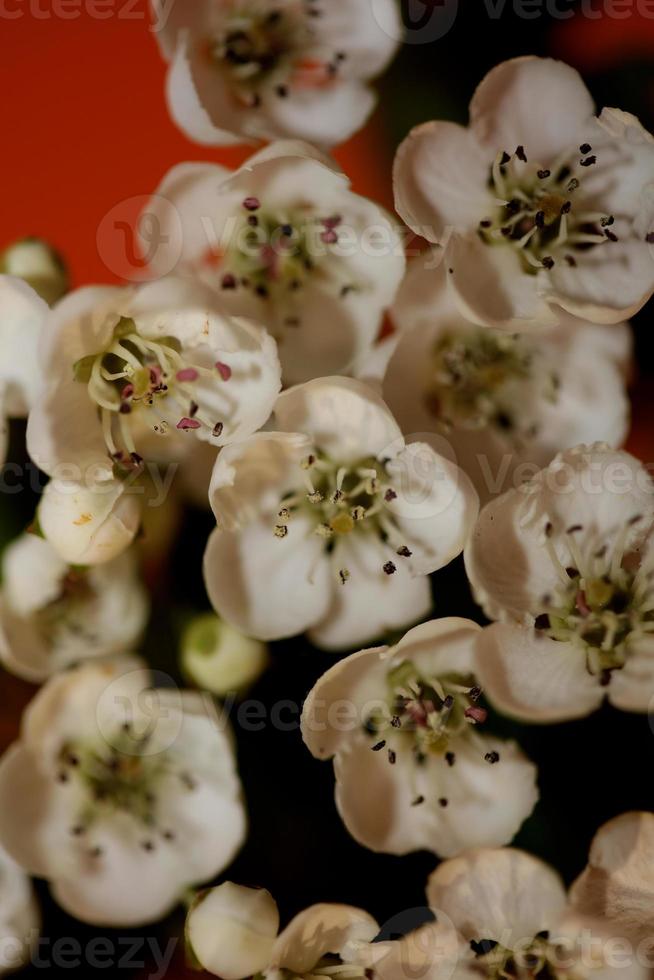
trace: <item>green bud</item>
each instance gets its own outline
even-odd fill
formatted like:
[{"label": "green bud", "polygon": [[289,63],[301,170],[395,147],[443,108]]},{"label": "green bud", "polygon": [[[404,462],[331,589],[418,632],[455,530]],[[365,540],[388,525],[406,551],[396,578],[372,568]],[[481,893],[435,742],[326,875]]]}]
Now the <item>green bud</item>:
[{"label": "green bud", "polygon": [[192,620],[183,633],[181,644],[181,666],[184,673],[196,686],[220,697],[235,692],[243,692],[259,677],[267,665],[268,657],[266,645],[241,633],[214,614],[210,613],[199,616]]}]

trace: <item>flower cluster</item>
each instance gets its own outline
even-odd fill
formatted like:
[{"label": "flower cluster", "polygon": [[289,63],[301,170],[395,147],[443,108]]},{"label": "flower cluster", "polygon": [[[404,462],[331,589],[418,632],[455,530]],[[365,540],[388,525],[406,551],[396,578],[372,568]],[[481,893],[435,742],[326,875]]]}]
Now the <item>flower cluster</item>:
[{"label": "flower cluster", "polygon": [[[152,0],[158,44],[167,63],[169,111],[185,133],[203,144],[255,143],[255,153],[233,171],[215,163],[179,163],[164,177],[140,216],[138,231],[149,269],[139,283],[74,288],[59,255],[43,241],[24,239],[0,253],[0,454],[5,462],[24,432],[29,463],[47,476],[30,525],[2,544],[0,596],[0,661],[36,689],[0,762],[0,971],[28,961],[40,922],[28,875],[41,877],[66,912],[94,926],[133,927],[156,921],[186,901],[188,959],[225,980],[567,980],[614,979],[611,940],[618,938],[654,954],[654,813],[624,813],[599,828],[586,867],[567,893],[555,869],[510,845],[541,799],[537,768],[512,735],[516,723],[580,720],[601,706],[644,715],[654,706],[654,482],[648,466],[623,449],[629,426],[632,346],[628,322],[654,292],[654,140],[634,116],[614,108],[599,113],[575,70],[549,59],[522,58],[499,65],[482,81],[471,103],[469,128],[440,120],[417,127],[399,147],[394,167],[395,207],[409,230],[427,241],[407,266],[400,221],[358,193],[326,150],[358,130],[375,105],[370,81],[390,62],[402,34],[395,0],[179,0],[167,10]],[[333,762],[336,811],[358,845],[398,858],[421,849],[444,859],[428,880],[426,900],[433,919],[398,936],[350,904],[305,907],[280,931],[280,913],[270,893],[227,881],[197,890],[226,871],[248,837],[235,739],[217,698],[242,697],[295,636],[304,635],[334,662],[306,687],[300,734],[312,757]],[[177,688],[154,621],[149,662],[138,655],[152,606],[164,595],[180,625]],[[458,558],[485,625],[456,614],[443,570]],[[202,574],[211,610],[190,616],[182,588],[193,573]],[[196,536],[189,503],[209,520],[192,570],[182,546]],[[648,978],[639,960],[629,980]]]}]

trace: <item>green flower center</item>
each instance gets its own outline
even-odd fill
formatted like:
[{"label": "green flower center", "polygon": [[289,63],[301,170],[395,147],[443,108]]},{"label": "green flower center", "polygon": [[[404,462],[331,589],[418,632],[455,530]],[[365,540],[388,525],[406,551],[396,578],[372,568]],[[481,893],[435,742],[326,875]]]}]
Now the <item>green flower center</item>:
[{"label": "green flower center", "polygon": [[246,105],[259,104],[255,101],[257,91],[262,85],[285,82],[292,68],[294,59],[310,40],[310,31],[300,3],[294,6],[288,5],[282,9],[271,9],[270,3],[258,3],[254,0],[236,5],[228,17],[221,33],[210,42],[210,55],[215,64],[224,72],[232,88]]},{"label": "green flower center", "polygon": [[[339,540],[355,533],[376,537],[380,543],[380,554],[385,546],[390,550],[384,557],[392,554],[404,559],[410,558],[412,554],[404,539],[389,505],[398,497],[390,483],[384,464],[372,456],[347,466],[341,466],[323,454],[316,452],[300,462],[302,490],[293,490],[282,497],[274,528],[274,535],[282,540],[288,535],[289,525],[296,514],[306,515],[314,525],[314,534],[324,539],[326,551],[333,551]],[[394,560],[386,560],[382,566],[386,575],[393,575],[397,569]],[[351,577],[347,567],[338,570],[340,581],[344,584]]]},{"label": "green flower center", "polygon": [[524,147],[518,147],[512,157],[504,151],[498,154],[491,168],[489,186],[496,202],[496,210],[481,220],[478,229],[479,236],[486,244],[511,246],[521,254],[524,271],[535,274],[540,268],[551,269],[561,260],[569,266],[576,266],[579,254],[591,248],[617,241],[617,237],[613,231],[614,217],[585,206],[583,199],[583,177],[598,161],[589,144],[581,144],[578,156],[567,152],[549,168],[540,169],[534,164],[530,164]]},{"label": "green flower center", "polygon": [[[534,371],[534,364],[538,351],[526,338],[483,328],[471,328],[463,332],[459,330],[444,333],[435,346],[433,353],[432,383],[426,393],[426,407],[447,427],[457,424],[470,429],[495,427],[509,434],[521,430],[525,409],[525,385],[532,385],[537,395],[551,401],[556,400],[559,378],[552,372]],[[531,425],[529,434],[535,434]]]},{"label": "green flower center", "polygon": [[[339,226],[343,223],[340,215],[317,216],[313,203],[296,204],[292,210],[266,209],[257,197],[248,197],[242,203],[242,213],[225,246],[224,254],[219,254],[222,290],[236,290],[250,292],[261,299],[268,300],[282,312],[278,323],[274,317],[269,325],[277,340],[284,338],[282,328],[296,329],[302,325],[304,289],[313,281],[331,283],[342,300],[358,288],[350,278],[347,257],[334,251],[339,242]],[[210,254],[207,259],[210,265],[214,260]]]},{"label": "green flower center", "polygon": [[[171,829],[160,825],[158,817],[158,800],[157,793],[163,779],[173,778],[178,780],[182,792],[193,792],[197,783],[190,772],[177,768],[170,752],[160,751],[149,753],[150,734],[138,735],[129,723],[125,723],[113,736],[110,741],[92,744],[79,741],[71,741],[62,746],[59,756],[58,782],[82,787],[85,801],[70,832],[73,836],[88,841],[98,820],[112,813],[121,812],[130,816],[143,833],[142,845],[146,851],[154,850],[157,838],[170,841],[176,836]],[[90,847],[90,853],[99,856],[98,848]]]},{"label": "green flower center", "polygon": [[187,364],[181,356],[181,343],[174,337],[165,337],[154,340],[141,336],[133,319],[121,317],[114,330],[110,345],[104,350],[80,359],[74,366],[74,380],[87,385],[89,398],[97,406],[108,454],[116,466],[118,476],[143,462],[135,443],[132,427],[135,419],[145,423],[157,435],[166,437],[172,424],[179,430],[207,429],[215,437],[222,433],[223,423],[210,418],[199,409],[197,387],[201,383],[224,381],[231,377],[231,370],[219,361],[213,369]]},{"label": "green flower center", "polygon": [[561,582],[553,595],[543,597],[542,610],[535,618],[536,629],[554,640],[571,643],[582,648],[586,656],[588,670],[605,684],[610,682],[612,672],[625,666],[632,645],[642,638],[654,633],[654,569],[645,561],[634,567],[624,552],[628,530],[642,519],[638,514],[627,523],[611,549],[604,545],[583,550],[576,540],[584,528],[580,524],[569,527],[564,538],[570,555],[569,564],[562,563],[551,541],[551,524],[546,527],[546,547]]}]

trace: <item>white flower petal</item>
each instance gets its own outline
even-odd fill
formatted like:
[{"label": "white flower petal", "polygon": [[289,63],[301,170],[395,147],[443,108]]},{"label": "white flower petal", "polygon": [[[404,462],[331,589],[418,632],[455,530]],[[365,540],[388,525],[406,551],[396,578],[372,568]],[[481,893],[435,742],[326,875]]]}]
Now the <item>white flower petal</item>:
[{"label": "white flower petal", "polygon": [[330,147],[345,141],[364,125],[375,106],[376,98],[372,90],[359,81],[340,81],[322,88],[302,88],[298,86],[290,87],[287,98],[279,98],[274,91],[265,95],[266,120],[257,127],[258,135],[269,139],[297,137],[320,146]]},{"label": "white flower petal", "polygon": [[0,382],[4,389],[4,413],[12,417],[25,417],[37,395],[42,383],[38,363],[37,350],[48,311],[47,305],[28,284],[12,276],[0,275]]},{"label": "white flower petal", "polygon": [[635,940],[651,938],[651,912],[654,901],[654,813],[630,812],[615,818],[600,828],[591,845],[588,866],[574,884],[571,891],[571,901],[574,907],[583,914],[607,920],[613,929],[620,929]]},{"label": "white flower petal", "polygon": [[404,442],[400,430],[388,409],[376,392],[359,381],[339,377],[317,379],[282,393],[275,406],[274,418],[279,428],[289,432],[299,432],[309,435],[316,447],[327,455],[345,464],[370,456],[381,457],[387,452],[394,456],[403,448]]},{"label": "white flower petal", "polygon": [[180,274],[196,271],[199,276],[203,262],[207,260],[207,272],[212,274],[212,267],[208,260],[211,254],[220,244],[220,230],[230,210],[239,204],[236,196],[226,193],[223,186],[231,175],[231,171],[215,164],[190,162],[176,165],[166,174],[143,210],[138,229],[142,249],[153,272],[159,275]]},{"label": "white flower petal", "polygon": [[[376,851],[398,855],[424,848],[447,858],[471,847],[508,844],[539,799],[535,783],[536,770],[514,743],[487,738],[477,744],[464,738],[453,740],[450,745],[456,761],[451,766],[443,756],[429,758],[422,767],[416,767],[412,753],[404,747],[396,750],[396,762],[391,765],[384,751],[372,751],[371,742],[360,736],[335,756],[336,798],[338,810],[349,831],[358,842]],[[483,757],[490,751],[499,752],[499,761],[492,765]],[[383,807],[372,805],[374,799],[386,801]],[[415,805],[418,797],[423,797],[425,802]]]},{"label": "white flower petal", "polygon": [[265,970],[269,965],[279,926],[279,915],[276,904],[268,892],[226,882],[199,895],[188,914],[186,925],[186,936],[193,953],[203,968],[226,980],[242,980]]},{"label": "white flower petal", "polygon": [[68,565],[45,540],[33,534],[24,534],[11,543],[2,554],[2,564],[3,598],[13,611],[22,616],[27,616],[59,597],[61,589],[61,582],[68,569]]},{"label": "white flower petal", "polygon": [[580,133],[594,115],[594,103],[578,72],[564,63],[551,59],[531,57],[521,57],[501,63],[488,73],[477,88],[470,107],[471,127],[481,142],[492,147],[495,152],[504,150],[512,155],[518,145],[523,145],[529,159],[545,165],[551,162],[564,150],[578,142]]},{"label": "white flower petal", "polygon": [[[308,748],[315,757],[323,760],[332,758],[339,749],[347,744],[354,731],[364,723],[366,707],[375,702],[381,705],[386,695],[384,680],[387,669],[384,655],[388,654],[390,648],[383,646],[360,651],[339,661],[322,675],[309,693],[303,705],[301,724],[302,737]],[[341,705],[354,713],[341,721],[337,719],[337,710],[333,705]]]},{"label": "white flower petal", "polygon": [[549,275],[550,286],[543,293],[549,302],[558,304],[576,316],[598,323],[614,324],[635,315],[654,292],[654,265],[651,248],[644,240],[623,240],[590,250],[574,269],[564,263],[558,263]]},{"label": "white flower petal", "polygon": [[557,324],[558,317],[547,301],[543,279],[547,274],[544,270],[534,274],[524,272],[519,254],[515,250],[507,247],[488,248],[474,233],[466,236],[453,234],[448,241],[443,261],[447,269],[448,285],[462,314],[473,323],[515,332],[523,332]]},{"label": "white flower petal", "polygon": [[248,111],[232,101],[227,88],[222,81],[220,71],[207,56],[203,45],[187,31],[182,31],[179,36],[167,79],[166,92],[169,110],[173,119],[186,136],[199,144],[223,146],[236,145],[254,137],[254,132],[244,136],[236,135],[241,128],[242,115]]},{"label": "white flower petal", "polygon": [[93,487],[53,480],[46,485],[37,513],[40,527],[46,539],[63,559],[71,564],[82,565],[100,564],[114,559],[130,545],[137,533],[140,522],[139,498],[123,483],[116,481],[97,482]]},{"label": "white flower petal", "polygon": [[378,933],[379,927],[376,921],[363,910],[343,905],[318,904],[310,907],[297,915],[282,932],[275,943],[270,966],[288,970],[297,976],[309,973],[326,954],[339,955],[345,964],[349,961],[348,950],[356,947],[359,943],[371,941]]},{"label": "white flower petal", "polygon": [[588,672],[585,652],[571,643],[554,640],[531,629],[517,625],[497,623],[485,628],[479,636],[476,666],[476,675],[492,703],[503,713],[531,722],[553,722],[583,717],[595,710],[601,703],[605,693],[597,678]]},{"label": "white flower petal", "polygon": [[431,876],[426,890],[431,908],[444,911],[467,940],[494,940],[511,949],[511,943],[533,938],[537,933],[555,926],[566,905],[566,894],[559,876],[543,862],[521,851],[508,849],[477,849],[441,864]]},{"label": "white flower petal", "polygon": [[51,882],[52,893],[58,903],[70,914],[88,924],[106,927],[134,927],[153,922],[163,917],[181,900],[184,886],[177,859],[172,849],[160,848],[154,853],[146,851],[128,823],[119,818],[93,829],[93,845],[103,848],[100,857],[81,859],[76,867],[71,867],[69,875],[58,876]]},{"label": "white flower petal", "polygon": [[[383,545],[377,537],[360,535],[355,533],[339,542],[331,555],[332,576],[334,584],[330,604],[310,631],[310,639],[319,647],[333,650],[359,646],[373,640],[389,630],[400,629],[422,619],[428,614],[432,603],[429,581],[426,576],[412,577],[410,570],[402,565],[402,561],[391,548]],[[383,566],[389,561],[393,562],[396,571],[387,575]],[[339,570],[347,570],[349,577],[343,584],[339,580]]]},{"label": "white flower petal", "polygon": [[29,963],[30,953],[35,950],[40,926],[40,913],[30,880],[25,873],[4,851],[0,850],[0,925],[0,974],[13,970]]},{"label": "white flower petal", "polygon": [[426,443],[412,442],[388,463],[387,470],[397,497],[388,504],[389,513],[396,519],[399,536],[412,552],[409,565],[414,574],[427,574],[447,564],[463,550],[478,514],[478,496],[467,475],[451,462],[438,454]]},{"label": "white flower petal", "polygon": [[42,772],[38,756],[27,748],[17,743],[7,749],[0,761],[0,799],[6,802],[0,808],[0,844],[22,868],[31,874],[46,878],[50,873],[54,856],[66,853],[70,840],[70,827],[66,820],[68,805],[52,778]]},{"label": "white flower petal", "polygon": [[440,914],[437,922],[429,922],[399,939],[384,940],[362,946],[358,952],[356,962],[369,969],[381,980],[443,980],[471,980],[478,975],[469,946],[456,932],[450,921]]},{"label": "white flower petal", "polygon": [[274,525],[265,520],[256,521],[237,531],[214,530],[208,541],[204,559],[204,577],[209,597],[216,611],[230,623],[247,634],[261,640],[279,639],[300,633],[323,618],[328,609],[336,583],[331,580],[329,563],[322,554],[324,547],[322,539],[312,533],[313,525],[309,520],[298,515],[289,523],[287,536],[282,539],[275,536]]},{"label": "white flower petal", "polygon": [[620,710],[644,713],[651,712],[654,698],[654,637],[650,633],[628,643],[627,649],[626,664],[619,670],[612,672],[607,693],[609,701]]},{"label": "white flower petal", "polygon": [[271,531],[281,504],[281,499],[287,491],[296,489],[300,462],[309,455],[313,444],[306,436],[296,433],[260,432],[248,439],[223,449],[218,456],[213,470],[209,492],[210,503],[220,527],[226,530],[233,530],[259,516],[270,518]]},{"label": "white flower petal", "polygon": [[474,134],[460,125],[449,122],[434,121],[415,128],[401,145],[396,156],[393,175],[396,210],[413,231],[432,242],[444,244],[451,231],[463,231],[476,227],[486,211],[492,208],[492,199],[486,187],[486,182],[493,155],[481,147]]}]

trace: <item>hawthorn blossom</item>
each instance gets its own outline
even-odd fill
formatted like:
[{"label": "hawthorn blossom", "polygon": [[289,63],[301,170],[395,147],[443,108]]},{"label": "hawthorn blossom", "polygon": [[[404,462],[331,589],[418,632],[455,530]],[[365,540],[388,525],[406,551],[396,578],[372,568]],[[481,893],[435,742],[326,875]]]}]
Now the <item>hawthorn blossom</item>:
[{"label": "hawthorn blossom", "polygon": [[4,462],[6,456],[8,432],[7,418],[25,418],[36,397],[40,384],[37,351],[43,325],[48,308],[43,299],[23,280],[14,276],[0,275],[0,464]]},{"label": "hawthorn blossom", "polygon": [[345,977],[349,980],[363,980],[366,975],[358,962],[362,950],[378,933],[379,927],[373,918],[362,910],[345,905],[317,904],[300,913],[279,933],[279,913],[275,901],[267,891],[243,887],[229,881],[199,894],[189,910],[186,926],[187,945],[200,966],[225,980],[245,980],[256,975],[269,980],[287,974],[299,979]]},{"label": "hawthorn blossom", "polygon": [[114,472],[124,475],[141,466],[144,457],[155,461],[180,460],[194,434],[218,447],[249,434],[265,423],[280,387],[279,366],[274,342],[256,324],[226,315],[212,293],[198,284],[171,278],[136,287],[86,287],[69,294],[48,314],[40,352],[45,385],[29,416],[27,438],[29,455],[47,474],[55,476],[59,467],[75,464],[85,479],[87,472],[108,480]]},{"label": "hawthorn blossom", "polygon": [[634,116],[617,109],[604,109],[597,118],[591,97],[577,72],[559,61],[525,56],[499,64],[481,82],[471,102],[469,128],[441,120],[417,127],[399,149],[395,166],[396,207],[411,229],[443,247],[449,287],[463,313],[478,324],[512,330],[525,330],[539,323],[559,323],[562,309],[596,323],[618,323],[638,311],[654,291],[654,262],[651,248],[654,238],[654,140]]},{"label": "hawthorn blossom", "polygon": [[535,857],[516,849],[474,849],[441,864],[429,878],[426,897],[437,919],[398,941],[382,942],[362,948],[363,960],[380,980],[409,980],[418,976],[425,980],[464,980],[504,978],[508,980],[527,980],[534,977],[550,977],[556,980],[619,980],[647,980],[648,970],[633,953],[629,960],[622,936],[616,936],[605,921],[577,916],[570,906],[562,880],[554,870]]},{"label": "hawthorn blossom", "polygon": [[199,694],[174,690],[148,690],[148,673],[135,661],[88,662],[50,679],[34,698],[23,716],[20,736],[0,760],[0,842],[17,862],[31,873],[48,880],[57,903],[81,921],[102,926],[138,926],[161,918],[178,902],[187,888],[220,872],[231,862],[245,836],[245,817],[231,743]]},{"label": "hawthorn blossom", "polygon": [[40,926],[40,913],[28,875],[0,848],[0,974],[11,972],[28,963],[32,949],[37,940]]},{"label": "hawthorn blossom", "polygon": [[477,512],[477,497],[466,476],[422,442],[406,444],[392,415],[376,393],[360,382],[337,377],[318,379],[282,393],[274,409],[273,428],[220,451],[210,486],[210,500],[217,522],[205,551],[204,576],[210,599],[219,615],[243,632],[259,639],[278,639],[309,630],[313,643],[335,649],[354,645],[424,618],[431,607],[428,573],[449,563],[462,549]]},{"label": "hawthorn blossom", "polygon": [[141,227],[144,250],[155,273],[164,274],[172,271],[200,278],[219,292],[222,301],[233,314],[248,316],[265,325],[278,344],[286,385],[334,373],[348,373],[360,357],[369,351],[380,330],[384,310],[391,304],[405,271],[404,252],[395,223],[379,206],[349,190],[349,181],[335,162],[305,143],[282,140],[257,153],[235,172],[213,164],[187,163],[176,166],[167,174],[143,213]]},{"label": "hawthorn blossom", "polygon": [[167,83],[168,106],[175,123],[192,139],[202,144],[223,145],[295,136],[326,147],[345,141],[364,124],[377,100],[368,82],[384,70],[396,52],[403,31],[395,0],[377,0],[375,5],[359,0],[209,0],[179,0],[167,10],[154,0],[155,30],[161,53],[170,66]]},{"label": "hawthorn blossom", "polygon": [[497,709],[526,720],[546,722],[581,717],[596,709],[606,696],[616,708],[646,713],[654,695],[654,555],[651,536],[654,525],[654,485],[646,468],[631,455],[598,443],[565,451],[529,482],[493,500],[483,508],[465,553],[466,569],[478,601],[491,619],[499,620],[480,633],[475,671]]},{"label": "hawthorn blossom", "polygon": [[383,381],[382,394],[405,433],[436,433],[440,445],[449,445],[454,460],[470,475],[482,500],[501,492],[550,462],[556,452],[574,445],[602,440],[619,447],[626,435],[630,413],[624,376],[630,359],[631,335],[628,325],[603,326],[584,322],[563,312],[560,325],[525,335],[474,325],[462,317],[446,284],[445,266],[431,267],[440,258],[432,252],[413,262],[390,314],[399,332],[391,341],[394,346]]},{"label": "hawthorn blossom", "polygon": [[[474,643],[480,627],[468,619],[444,618],[425,623],[409,631],[395,646],[365,649],[337,663],[317,682],[305,702],[302,718],[302,737],[315,758],[334,760],[337,808],[348,830],[358,842],[376,851],[401,854],[424,848],[448,857],[468,847],[506,843],[511,840],[538,800],[535,768],[514,742],[502,741],[482,731],[487,712],[480,702],[482,692],[474,676]],[[338,706],[349,708],[347,723]]]},{"label": "hawthorn blossom", "polygon": [[45,302],[51,305],[61,298],[69,289],[68,273],[63,259],[55,249],[45,241],[34,237],[29,237],[17,241],[0,253],[0,273],[20,278],[30,285]]},{"label": "hawthorn blossom", "polygon": [[134,554],[126,553],[108,563],[92,568],[74,567],[65,562],[46,540],[33,534],[24,534],[9,545],[2,555],[2,586],[0,590],[0,658],[5,667],[16,675],[38,683],[60,670],[84,659],[122,653],[137,646],[147,618],[148,603],[145,591],[139,580]]},{"label": "hawthorn blossom", "polygon": [[574,907],[583,914],[604,918],[614,927],[637,942],[646,940],[654,950],[654,813],[630,812],[614,818],[599,829],[592,842],[587,867],[571,888],[571,897]]},{"label": "hawthorn blossom", "polygon": [[140,499],[127,482],[117,479],[108,479],[89,485],[66,481],[52,480],[46,485],[37,510],[37,529],[63,561],[76,566],[96,565],[112,561],[125,551],[133,542],[141,523]]}]

